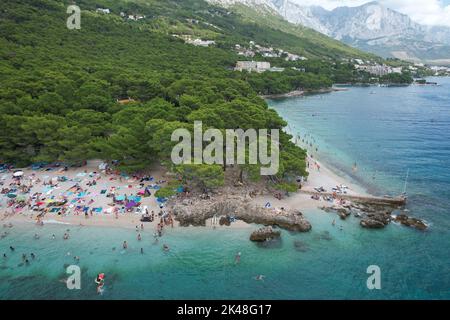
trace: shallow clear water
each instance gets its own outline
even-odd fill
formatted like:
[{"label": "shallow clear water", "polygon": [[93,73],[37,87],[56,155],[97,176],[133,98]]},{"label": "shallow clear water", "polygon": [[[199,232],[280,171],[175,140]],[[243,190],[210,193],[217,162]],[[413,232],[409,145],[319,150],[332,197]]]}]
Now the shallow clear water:
[{"label": "shallow clear water", "polygon": [[[333,164],[336,171],[348,175],[373,192],[381,194],[397,194],[403,191],[406,170],[411,170],[407,189],[410,199],[408,207],[412,215],[424,218],[433,225],[428,232],[420,232],[393,224],[383,230],[372,231],[361,229],[356,218],[337,223],[343,230],[331,225],[334,216],[318,210],[305,213],[313,226],[313,232],[306,234],[282,233],[282,241],[270,247],[261,247],[248,241],[249,233],[258,226],[241,229],[181,228],[169,231],[157,245],[153,244],[152,230],[145,230],[142,241],[138,243],[134,229],[102,228],[52,225],[37,227],[31,224],[18,225],[6,230],[11,233],[0,241],[0,254],[6,253],[8,257],[0,261],[0,299],[206,299],[337,299],[397,299],[450,299],[449,202],[450,182],[450,79],[439,78],[440,87],[376,88],[353,88],[349,91],[269,102],[289,122],[291,130],[314,142],[321,160]],[[64,267],[74,263],[73,255],[80,256],[79,266],[82,270],[82,290],[68,290],[60,280],[66,276]],[[366,285],[368,265],[378,265],[381,269],[382,290],[369,291]],[[106,272],[106,289],[102,296],[97,295],[93,280],[98,272]],[[20,265],[22,252],[38,256],[28,266]],[[242,251],[241,264],[234,265],[234,255]],[[61,240],[66,228],[71,228],[69,241]],[[125,239],[129,242],[129,248],[125,253],[120,246]],[[162,243],[170,244],[171,251],[166,253],[161,249]],[[266,276],[264,281],[253,280],[258,273]],[[354,161],[358,167],[357,173],[351,172]],[[302,242],[305,250],[298,250],[298,241]],[[35,233],[42,235],[39,240],[32,239]],[[9,245],[15,246],[15,253],[9,252]],[[139,254],[142,246],[145,254]]]}]

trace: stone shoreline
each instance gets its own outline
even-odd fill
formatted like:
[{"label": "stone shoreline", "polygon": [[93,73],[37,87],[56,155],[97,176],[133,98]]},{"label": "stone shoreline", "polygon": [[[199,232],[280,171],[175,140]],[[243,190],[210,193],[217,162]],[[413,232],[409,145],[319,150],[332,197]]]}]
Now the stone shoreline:
[{"label": "stone shoreline", "polygon": [[218,196],[205,200],[195,197],[187,199],[175,199],[170,205],[172,211],[180,226],[205,226],[208,219],[226,217],[239,219],[247,223],[275,226],[291,231],[306,232],[310,231],[312,227],[310,223],[306,220],[301,212],[297,210],[278,210],[261,207],[251,204],[249,200],[239,196]]}]

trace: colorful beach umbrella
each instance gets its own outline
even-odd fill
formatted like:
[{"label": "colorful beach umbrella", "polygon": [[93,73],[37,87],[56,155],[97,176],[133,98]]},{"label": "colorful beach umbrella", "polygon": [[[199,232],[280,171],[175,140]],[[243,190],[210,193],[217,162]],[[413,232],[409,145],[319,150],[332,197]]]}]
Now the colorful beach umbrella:
[{"label": "colorful beach umbrella", "polygon": [[136,206],[138,204],[134,201],[130,201],[126,206],[126,208],[131,208]]}]

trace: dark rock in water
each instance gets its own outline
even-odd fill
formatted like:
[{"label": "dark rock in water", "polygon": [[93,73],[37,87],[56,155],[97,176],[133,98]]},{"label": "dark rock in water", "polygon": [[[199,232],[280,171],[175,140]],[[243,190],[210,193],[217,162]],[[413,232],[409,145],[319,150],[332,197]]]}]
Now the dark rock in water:
[{"label": "dark rock in water", "polygon": [[330,235],[329,231],[325,231],[322,233],[321,234],[319,238],[322,240],[331,241],[332,239],[331,235]]},{"label": "dark rock in water", "polygon": [[338,213],[337,214],[342,220],[346,220],[351,214],[350,210],[342,207],[335,207],[337,206],[327,207],[325,206],[320,209],[328,213],[334,212]]},{"label": "dark rock in water", "polygon": [[273,230],[271,227],[263,227],[253,232],[250,236],[250,240],[256,242],[264,242],[270,240],[279,238],[281,236],[281,232]]},{"label": "dark rock in water", "polygon": [[221,226],[225,225],[226,226],[230,226],[231,223],[229,217],[221,217],[219,220],[219,225]]},{"label": "dark rock in water", "polygon": [[367,218],[365,218],[360,221],[360,225],[365,228],[372,229],[381,229],[385,227],[385,224],[379,221],[373,219]]},{"label": "dark rock in water", "polygon": [[294,243],[295,250],[300,252],[304,252],[308,251],[309,248],[308,247],[305,243],[299,240],[295,240]]},{"label": "dark rock in water", "polygon": [[379,229],[383,228],[389,224],[391,220],[391,217],[390,212],[372,212],[374,213],[369,213],[361,220],[360,225],[365,228],[374,229]]},{"label": "dark rock in water", "polygon": [[351,214],[350,212],[345,209],[340,209],[336,211],[338,212],[337,213],[339,217],[343,220],[346,220]]},{"label": "dark rock in water", "polygon": [[400,223],[406,226],[415,228],[422,231],[426,230],[428,227],[422,220],[414,218],[408,217],[408,216],[404,214],[400,214],[393,220]]},{"label": "dark rock in water", "polygon": [[258,247],[266,249],[274,249],[281,248],[282,246],[282,241],[281,237],[277,237],[279,238],[269,239],[268,240],[261,242],[255,242]]}]

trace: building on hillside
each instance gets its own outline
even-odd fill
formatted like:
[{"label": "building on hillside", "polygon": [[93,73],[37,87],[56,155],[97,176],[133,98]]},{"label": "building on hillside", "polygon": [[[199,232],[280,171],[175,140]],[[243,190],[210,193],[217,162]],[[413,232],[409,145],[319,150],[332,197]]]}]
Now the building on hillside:
[{"label": "building on hillside", "polygon": [[297,55],[295,54],[287,53],[287,55],[285,59],[287,61],[296,61],[300,60],[302,61],[307,60],[307,58],[302,56]]},{"label": "building on hillside", "polygon": [[277,67],[273,67],[268,70],[271,72],[282,72],[286,69],[285,68]]},{"label": "building on hillside", "polygon": [[391,67],[384,65],[355,65],[355,68],[359,69],[357,70],[362,70],[374,75],[379,76],[385,76],[385,75],[393,73],[393,69]]},{"label": "building on hillside", "polygon": [[252,51],[250,50],[241,50],[237,52],[237,54],[242,56],[249,57],[254,57],[255,55],[256,54]]},{"label": "building on hillside", "polygon": [[106,8],[97,8],[96,11],[97,13],[110,14],[110,12],[111,14],[110,9]]},{"label": "building on hillside", "polygon": [[215,44],[215,41],[211,40],[209,40],[195,39],[188,38],[188,39],[184,40],[187,42],[185,43],[191,44],[195,46],[198,46],[207,47]]},{"label": "building on hillside", "polygon": [[270,70],[271,66],[269,62],[248,61],[238,61],[234,70],[237,71],[241,71],[256,72],[260,73],[263,72]]},{"label": "building on hillside", "polygon": [[145,16],[143,15],[137,14],[139,15],[128,15],[128,20],[130,20],[137,21],[145,18]]}]

